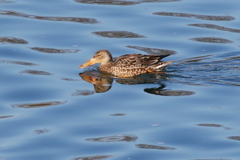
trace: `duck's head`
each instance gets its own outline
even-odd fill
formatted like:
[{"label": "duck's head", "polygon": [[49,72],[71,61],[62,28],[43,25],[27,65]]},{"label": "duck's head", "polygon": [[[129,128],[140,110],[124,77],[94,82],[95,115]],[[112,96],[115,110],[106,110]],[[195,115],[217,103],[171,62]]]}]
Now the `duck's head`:
[{"label": "duck's head", "polygon": [[98,63],[102,63],[100,64],[102,65],[106,64],[112,61],[112,57],[110,52],[107,50],[101,50],[97,51],[91,59],[79,66],[79,68],[84,68],[91,65]]}]

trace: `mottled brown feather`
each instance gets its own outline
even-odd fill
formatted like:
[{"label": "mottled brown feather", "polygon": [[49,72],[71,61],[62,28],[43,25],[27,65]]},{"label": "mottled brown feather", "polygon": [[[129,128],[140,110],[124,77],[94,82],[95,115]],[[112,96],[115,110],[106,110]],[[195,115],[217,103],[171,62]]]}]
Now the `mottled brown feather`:
[{"label": "mottled brown feather", "polygon": [[[172,61],[166,62],[159,61],[163,58],[168,56],[170,55],[152,55],[132,54],[124,55],[119,57],[114,61],[112,61],[112,57],[109,51],[105,50],[101,50],[96,52],[92,59],[94,59],[95,63],[101,63],[99,70],[105,72],[121,77],[129,77],[145,73],[161,71],[165,66],[171,63],[172,63]],[[85,63],[79,67],[84,68],[85,67]]]}]

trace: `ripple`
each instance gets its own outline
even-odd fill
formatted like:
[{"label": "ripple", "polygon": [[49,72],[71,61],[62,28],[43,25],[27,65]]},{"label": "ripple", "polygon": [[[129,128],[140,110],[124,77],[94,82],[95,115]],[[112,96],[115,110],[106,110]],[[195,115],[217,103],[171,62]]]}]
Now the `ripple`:
[{"label": "ripple", "polygon": [[227,127],[222,126],[224,125],[214,124],[203,123],[201,124],[197,124],[198,126],[207,127],[214,127],[223,128],[227,130],[231,130],[231,128]]},{"label": "ripple", "polygon": [[62,77],[61,79],[67,81],[79,81],[79,79],[70,78],[66,77]]},{"label": "ripple", "polygon": [[114,114],[109,115],[111,116],[125,116],[127,114],[123,113],[116,113]]},{"label": "ripple", "polygon": [[62,49],[48,48],[33,47],[29,49],[35,50],[40,52],[49,53],[76,53],[80,51],[81,50],[75,49]]},{"label": "ripple", "polygon": [[146,37],[135,33],[134,33],[126,31],[100,31],[98,32],[93,32],[93,34],[95,34],[99,36],[111,38],[144,38]]},{"label": "ripple", "polygon": [[214,37],[198,37],[196,38],[191,38],[190,40],[202,42],[211,43],[232,43],[234,42],[227,39],[220,38]]},{"label": "ripple", "polygon": [[181,1],[179,0],[139,0],[131,1],[115,0],[73,0],[76,2],[80,3],[93,4],[108,5],[134,5],[142,3],[158,2],[170,2]]},{"label": "ripple", "polygon": [[162,88],[147,88],[143,90],[146,92],[152,94],[164,96],[187,96],[195,94],[195,92],[191,91],[175,90],[162,90]]},{"label": "ripple", "polygon": [[189,159],[192,160],[233,160],[231,159],[218,158],[214,159],[216,158],[212,159],[208,159],[210,158],[206,159]]},{"label": "ripple", "polygon": [[143,51],[149,54],[160,55],[173,55],[177,53],[176,51],[164,49],[150,48],[146,47],[134,46],[126,46],[126,47],[135,49]]},{"label": "ripple", "polygon": [[5,116],[0,116],[0,119],[2,119],[14,117],[13,115],[3,115]]},{"label": "ripple", "polygon": [[184,13],[168,12],[154,12],[156,13],[152,13],[156,15],[167,16],[180,17],[189,18],[193,18],[206,20],[217,21],[230,21],[235,19],[234,17],[230,16],[220,16],[204,15],[192,14]]},{"label": "ripple", "polygon": [[0,4],[9,3],[15,3],[15,2],[7,0],[0,0]]},{"label": "ripple", "polygon": [[19,61],[5,60],[0,60],[0,63],[7,63],[20,65],[33,66],[38,65],[30,62]]},{"label": "ripple", "polygon": [[27,108],[32,108],[47,107],[51,106],[60,105],[65,103],[68,101],[50,101],[46,102],[32,103],[17,104],[13,104],[12,107]]},{"label": "ripple", "polygon": [[35,130],[36,135],[37,134],[41,134],[46,133],[52,131],[48,129],[41,129],[39,130]]},{"label": "ripple", "polygon": [[136,147],[144,149],[150,149],[165,150],[174,150],[177,148],[163,146],[155,145],[141,144],[136,144]]},{"label": "ripple", "polygon": [[71,159],[72,160],[98,160],[105,159],[113,157],[113,155],[98,155],[98,156],[84,157],[79,157]]},{"label": "ripple", "polygon": [[89,138],[85,140],[87,141],[102,142],[119,142],[123,141],[128,142],[134,141],[139,137],[137,137],[133,135],[120,134],[120,135],[109,136],[107,137],[93,138]]},{"label": "ripple", "polygon": [[170,66],[175,70],[171,72],[172,76],[171,79],[175,82],[179,82],[186,83],[190,85],[197,85],[198,83],[211,84],[222,84],[229,85],[240,86],[240,81],[239,83],[240,75],[240,60],[239,62],[240,56],[240,52],[231,52],[229,53],[223,53],[207,55],[189,58],[183,60],[175,61],[175,64]]},{"label": "ripple", "polygon": [[211,24],[189,24],[189,26],[201,27],[202,28],[207,28],[219,30],[232,32],[239,33],[240,33],[240,29],[237,29],[229,28],[217,25]]},{"label": "ripple", "polygon": [[199,126],[212,127],[222,127],[222,125],[214,124],[196,124]]},{"label": "ripple", "polygon": [[43,71],[33,70],[25,70],[19,73],[20,74],[25,74],[38,75],[53,75],[51,73]]},{"label": "ripple", "polygon": [[27,41],[23,39],[12,37],[0,37],[0,43],[4,43],[19,44],[28,44],[28,41]]},{"label": "ripple", "polygon": [[240,136],[229,136],[228,139],[230,139],[240,141]]},{"label": "ripple", "polygon": [[45,16],[29,15],[24,13],[11,11],[0,10],[0,15],[14,16],[26,18],[42,20],[57,21],[64,21],[73,22],[82,23],[91,24],[100,23],[95,19],[89,18],[73,17],[55,17]]},{"label": "ripple", "polygon": [[92,95],[96,92],[89,90],[76,90],[73,94],[72,92],[72,96],[85,96]]}]

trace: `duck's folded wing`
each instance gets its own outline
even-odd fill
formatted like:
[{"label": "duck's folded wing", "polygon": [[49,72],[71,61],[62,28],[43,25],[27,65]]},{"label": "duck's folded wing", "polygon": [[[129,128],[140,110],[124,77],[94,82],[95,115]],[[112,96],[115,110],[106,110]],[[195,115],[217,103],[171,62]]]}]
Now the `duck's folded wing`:
[{"label": "duck's folded wing", "polygon": [[153,65],[157,63],[163,58],[167,56],[170,56],[168,55],[149,55],[135,54],[131,54],[129,55],[124,55],[117,58],[114,63],[116,67],[117,66],[142,66],[140,65],[146,66]]}]

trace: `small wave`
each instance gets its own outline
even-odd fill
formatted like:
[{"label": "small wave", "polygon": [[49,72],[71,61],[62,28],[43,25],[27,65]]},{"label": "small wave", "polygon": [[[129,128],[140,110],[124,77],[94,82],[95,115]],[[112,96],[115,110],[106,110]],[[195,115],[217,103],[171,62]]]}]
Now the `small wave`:
[{"label": "small wave", "polygon": [[168,12],[156,12],[152,14],[163,16],[170,16],[177,17],[192,18],[200,19],[204,20],[217,21],[230,21],[235,19],[234,17],[230,16],[222,16],[206,15],[192,14],[184,13]]},{"label": "small wave", "polygon": [[25,18],[36,19],[41,20],[58,21],[64,21],[73,22],[82,23],[91,24],[100,23],[95,19],[90,18],[74,17],[55,17],[45,16],[31,15],[19,12],[11,11],[0,10],[0,15],[13,16],[15,16]]},{"label": "small wave", "polygon": [[233,85],[240,86],[240,52],[231,52],[233,53],[214,54],[196,57],[175,61],[175,64],[174,64],[169,67],[171,76],[170,77],[171,80],[177,82],[181,82],[191,84],[216,84]]},{"label": "small wave", "polygon": [[100,31],[96,32],[93,32],[93,34],[103,37],[112,38],[145,38],[145,36],[139,35],[139,34],[126,31]]},{"label": "small wave", "polygon": [[144,3],[157,2],[170,2],[181,1],[179,0],[139,0],[135,1],[137,0],[132,1],[134,0],[131,1],[127,0],[129,1],[117,0],[75,0],[75,2],[81,3],[92,4],[107,5],[133,5]]}]

